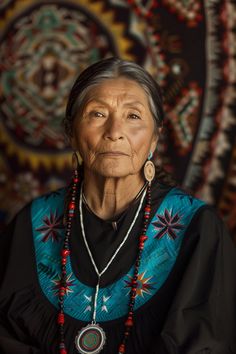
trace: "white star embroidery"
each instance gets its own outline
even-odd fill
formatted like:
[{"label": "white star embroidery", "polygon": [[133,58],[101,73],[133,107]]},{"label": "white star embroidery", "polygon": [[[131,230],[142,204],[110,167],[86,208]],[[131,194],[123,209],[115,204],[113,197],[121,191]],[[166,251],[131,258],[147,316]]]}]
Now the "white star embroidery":
[{"label": "white star embroidery", "polygon": [[[92,296],[88,296],[84,294],[85,299],[89,302],[92,302]],[[92,311],[92,307],[89,305],[85,308],[84,313],[88,311],[92,312],[90,311]]]},{"label": "white star embroidery", "polygon": [[101,311],[109,312],[108,311],[107,306],[105,304],[110,298],[112,296],[105,297],[107,296],[103,296],[103,303]]}]

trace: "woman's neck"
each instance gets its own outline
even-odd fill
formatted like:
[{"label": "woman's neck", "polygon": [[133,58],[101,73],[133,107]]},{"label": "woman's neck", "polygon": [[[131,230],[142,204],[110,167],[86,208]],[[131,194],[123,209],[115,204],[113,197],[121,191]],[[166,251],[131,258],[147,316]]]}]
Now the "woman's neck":
[{"label": "woman's neck", "polygon": [[145,182],[143,178],[139,174],[135,175],[130,175],[126,177],[118,178],[109,178],[101,176],[96,175],[92,173],[85,171],[84,175],[84,179],[83,190],[86,200],[90,208],[96,215],[105,220],[110,219],[124,211],[134,199],[143,186]]}]

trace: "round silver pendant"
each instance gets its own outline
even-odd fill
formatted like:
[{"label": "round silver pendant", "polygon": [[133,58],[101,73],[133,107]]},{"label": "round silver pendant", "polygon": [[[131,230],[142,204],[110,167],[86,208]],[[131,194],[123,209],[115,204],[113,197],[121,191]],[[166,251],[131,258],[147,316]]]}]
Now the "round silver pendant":
[{"label": "round silver pendant", "polygon": [[79,353],[84,354],[98,354],[102,350],[106,340],[106,336],[105,333],[101,327],[97,324],[88,324],[88,325],[80,330],[77,335],[75,339],[75,346]]}]

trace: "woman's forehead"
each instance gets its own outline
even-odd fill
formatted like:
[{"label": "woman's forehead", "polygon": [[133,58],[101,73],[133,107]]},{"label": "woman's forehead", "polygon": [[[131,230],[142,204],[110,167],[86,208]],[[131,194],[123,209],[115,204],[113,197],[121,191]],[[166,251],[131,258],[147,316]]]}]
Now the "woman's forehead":
[{"label": "woman's forehead", "polygon": [[120,77],[118,78],[105,80],[95,85],[92,85],[88,91],[86,97],[86,102],[97,101],[102,101],[106,102],[109,98],[116,98],[122,100],[129,101],[133,101],[140,104],[148,104],[148,98],[146,93],[141,85],[135,81],[124,77]]}]

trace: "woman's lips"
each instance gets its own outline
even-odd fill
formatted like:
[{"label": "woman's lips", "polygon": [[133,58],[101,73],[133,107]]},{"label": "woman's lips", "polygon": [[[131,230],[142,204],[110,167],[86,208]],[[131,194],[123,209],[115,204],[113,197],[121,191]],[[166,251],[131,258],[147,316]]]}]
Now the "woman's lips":
[{"label": "woman's lips", "polygon": [[118,156],[129,156],[129,155],[123,152],[119,151],[108,151],[100,153],[100,155],[111,156],[115,157]]}]

